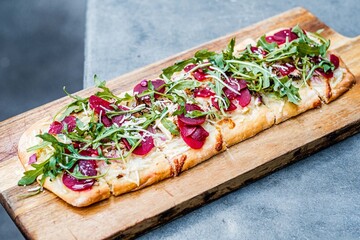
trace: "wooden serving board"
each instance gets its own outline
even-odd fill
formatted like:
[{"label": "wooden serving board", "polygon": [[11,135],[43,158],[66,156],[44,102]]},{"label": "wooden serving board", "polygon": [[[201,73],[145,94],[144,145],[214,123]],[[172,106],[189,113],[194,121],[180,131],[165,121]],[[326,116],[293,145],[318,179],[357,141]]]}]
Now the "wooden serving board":
[{"label": "wooden serving board", "polygon": [[[129,238],[168,221],[240,187],[246,183],[259,178],[293,161],[298,160],[360,131],[360,83],[357,79],[357,85],[339,99],[327,106],[307,112],[261,133],[256,136],[237,145],[177,177],[169,179],[145,189],[118,197],[114,197],[85,208],[73,208],[48,191],[28,199],[19,199],[18,195],[25,193],[25,187],[17,187],[17,181],[21,178],[23,169],[17,157],[17,143],[22,132],[35,121],[54,112],[70,100],[63,98],[14,117],[0,123],[0,200],[25,237],[32,239],[98,239],[120,237]],[[293,26],[297,24],[309,31],[324,29],[323,36],[331,39],[332,47],[343,59],[358,80],[360,73],[359,63],[360,59],[360,37],[351,39],[340,35],[320,21],[313,15],[303,8],[296,8],[289,11],[226,36],[207,43],[157,63],[145,67],[117,78],[109,82],[108,86],[118,92],[129,89],[141,79],[156,77],[164,67],[171,65],[177,60],[190,57],[199,49],[219,50],[225,47],[231,37],[236,37],[238,42],[246,38],[256,38],[260,35],[277,28]],[[95,89],[86,89],[77,94],[87,96]],[[252,151],[260,145],[265,151]]]}]

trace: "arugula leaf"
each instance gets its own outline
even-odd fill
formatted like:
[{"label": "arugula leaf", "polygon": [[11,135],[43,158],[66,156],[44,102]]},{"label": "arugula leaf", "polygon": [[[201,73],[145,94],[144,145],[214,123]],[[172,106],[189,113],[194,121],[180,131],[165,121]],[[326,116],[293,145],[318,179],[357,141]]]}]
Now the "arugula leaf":
[{"label": "arugula leaf", "polygon": [[210,58],[216,55],[217,55],[217,53],[212,51],[208,51],[207,49],[203,49],[198,51],[194,55],[197,60],[201,60],[202,61]]},{"label": "arugula leaf", "polygon": [[232,38],[226,48],[222,53],[223,53],[223,59],[226,60],[233,59],[233,55],[235,43],[235,38]]},{"label": "arugula leaf", "polygon": [[32,164],[31,166],[35,168],[36,169],[26,171],[24,174],[24,176],[18,181],[18,185],[21,186],[29,185],[35,182],[36,178],[42,174],[44,173],[44,168],[48,163],[49,165],[50,157],[49,159],[39,164]]},{"label": "arugula leaf", "polygon": [[190,111],[185,114],[185,116],[191,118],[195,118],[199,117],[206,116],[211,113],[207,112],[205,112],[197,110],[192,110],[194,111]]},{"label": "arugula leaf", "polygon": [[103,99],[108,100],[112,100],[112,99],[116,100],[116,104],[119,104],[122,100],[123,102],[123,98],[117,97],[119,96],[114,95],[110,89],[106,87],[106,81],[102,81],[96,76],[98,75],[94,75],[94,80],[96,87],[97,87],[103,90],[104,91],[98,92],[95,95]]},{"label": "arugula leaf", "polygon": [[163,74],[166,78],[171,79],[171,76],[176,72],[178,72],[184,69],[185,66],[191,63],[195,64],[196,63],[196,59],[195,58],[191,58],[186,60],[176,62],[175,64],[166,68],[162,70],[162,76]]},{"label": "arugula leaf", "polygon": [[164,127],[172,134],[176,136],[180,135],[179,134],[179,131],[177,126],[170,120],[166,118],[162,118],[164,119],[161,119],[161,122]]},{"label": "arugula leaf", "polygon": [[195,87],[200,87],[202,85],[201,82],[194,80],[179,80],[181,81],[172,82],[174,83],[170,84],[168,89],[166,93],[171,92],[175,90],[182,90],[189,89],[191,90],[197,88]]},{"label": "arugula leaf", "polygon": [[258,40],[257,44],[258,48],[259,46],[261,47],[265,50],[269,52],[270,52],[277,48],[278,46],[279,45],[275,42],[269,43],[266,41],[266,35],[264,35]]}]

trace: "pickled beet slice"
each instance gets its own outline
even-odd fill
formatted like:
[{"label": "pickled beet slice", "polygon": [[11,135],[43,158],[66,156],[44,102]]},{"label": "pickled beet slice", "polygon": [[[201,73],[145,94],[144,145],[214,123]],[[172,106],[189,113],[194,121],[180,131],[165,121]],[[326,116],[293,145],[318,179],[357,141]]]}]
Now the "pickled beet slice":
[{"label": "pickled beet slice", "polygon": [[238,95],[236,98],[238,102],[241,107],[245,107],[250,103],[251,99],[251,95],[250,91],[246,88],[247,89],[243,89],[240,91],[241,95]]},{"label": "pickled beet slice", "polygon": [[[144,136],[142,141],[139,146],[138,146],[134,149],[132,153],[136,154],[137,155],[145,155],[150,152],[155,145],[154,146],[154,141],[152,136],[151,136],[145,135],[147,136]],[[143,133],[140,134],[143,135]]]},{"label": "pickled beet slice", "polygon": [[113,106],[112,108],[111,103],[95,95],[91,95],[93,96],[90,96],[89,101],[90,108],[94,110],[95,113],[99,114],[104,111],[107,110],[113,110]]},{"label": "pickled beet slice", "polygon": [[[231,101],[230,102],[230,106],[229,104],[228,108],[224,109],[225,112],[232,111],[233,111],[237,109],[236,105]],[[218,110],[220,110],[219,104],[218,103],[219,99],[215,98],[211,98],[212,106],[213,106]]]},{"label": "pickled beet slice", "polygon": [[282,76],[287,76],[297,68],[292,64],[290,63],[285,63],[284,65],[280,65],[282,66],[278,68],[279,71]]},{"label": "pickled beet slice", "polygon": [[320,68],[316,69],[316,71],[317,72],[323,76],[327,78],[332,78],[333,76],[333,71],[330,70],[326,72],[324,72],[324,70]]},{"label": "pickled beet slice", "polygon": [[126,140],[128,139],[122,138],[121,140],[122,142],[125,146],[127,150],[130,150],[132,147],[128,141]]},{"label": "pickled beet slice", "polygon": [[[196,80],[201,81],[202,81],[206,79],[206,73],[204,73],[203,69],[199,68],[200,69],[195,70],[192,74]],[[189,72],[191,70],[198,65],[192,64],[188,65],[184,68],[185,73],[186,72]]]},{"label": "pickled beet slice", "polygon": [[211,91],[212,90],[207,87],[203,88],[195,88],[194,91],[194,97],[200,97],[205,98],[215,95],[215,93]]},{"label": "pickled beet slice", "polygon": [[101,121],[104,125],[105,127],[109,127],[113,124],[111,119],[105,115],[102,115],[101,117]]},{"label": "pickled beet slice", "polygon": [[55,121],[52,123],[51,123],[48,133],[53,134],[57,134],[61,133],[61,132],[63,128],[63,126],[61,122]]},{"label": "pickled beet slice", "polygon": [[288,37],[288,41],[290,42],[298,38],[298,36],[289,29],[285,29],[276,33],[272,36],[268,36],[266,37],[266,41],[270,43],[275,42],[280,45],[286,42],[286,37]]},{"label": "pickled beet slice", "polygon": [[[193,118],[187,117],[183,114],[182,114],[178,116],[178,120],[185,124],[193,126],[200,125],[205,122],[206,116],[204,116]],[[203,112],[203,110],[198,106],[194,104],[186,104],[185,107],[186,112],[194,111],[195,110]]]},{"label": "pickled beet slice", "polygon": [[339,59],[336,55],[332,54],[330,54],[330,61],[335,67],[336,70],[339,66],[339,61],[340,63]]},{"label": "pickled beet slice", "polygon": [[76,117],[74,116],[66,116],[61,122],[55,121],[51,124],[49,129],[48,133],[53,134],[60,134],[63,129],[65,123],[67,126],[68,133],[69,132],[71,132],[75,130],[76,124]]},{"label": "pickled beet slice", "polygon": [[72,116],[68,116],[63,119],[62,123],[63,125],[66,124],[67,126],[68,133],[69,132],[73,132],[75,130],[76,124],[76,117],[71,115]]},{"label": "pickled beet slice", "polygon": [[264,56],[267,54],[263,49],[253,46],[250,47],[252,53],[260,54]]},{"label": "pickled beet slice", "polygon": [[[81,191],[89,189],[93,186],[96,180],[94,179],[78,179],[66,172],[64,172],[62,180],[65,186],[74,191]],[[96,176],[97,174],[97,169],[96,171],[97,165],[96,160],[78,160],[77,164],[79,168],[80,173],[86,176]],[[95,155],[96,156],[98,155],[97,151],[93,149],[88,149],[90,150],[84,150],[79,153],[80,155],[87,156],[91,156]],[[73,172],[73,169],[69,170]]]},{"label": "pickled beet slice", "polygon": [[182,124],[181,126],[183,127],[181,128],[180,129],[180,130],[184,136],[188,137],[188,136],[192,135],[195,131],[197,127],[198,126],[192,126],[183,124],[184,123],[179,122],[179,124]]},{"label": "pickled beet slice", "polygon": [[[200,149],[204,144],[206,139],[209,135],[209,133],[201,126],[195,126],[195,130],[193,131],[193,126],[189,126],[179,121],[178,123],[180,130],[180,134],[182,138],[188,146],[194,149]],[[188,129],[188,128],[192,129],[193,132],[189,135],[186,134],[190,132]]]},{"label": "pickled beet slice", "polygon": [[[133,92],[135,95],[140,94],[147,90],[148,90],[148,83],[150,80],[143,79],[139,84],[138,84],[134,87]],[[154,86],[154,90],[158,92],[163,93],[165,92],[165,87],[163,86],[165,83],[164,81],[160,79],[155,79],[157,80],[151,80],[152,85]],[[144,96],[140,97],[140,100],[145,101],[149,99],[149,96]],[[155,94],[154,96],[156,99],[160,97],[160,95],[159,94]]]}]

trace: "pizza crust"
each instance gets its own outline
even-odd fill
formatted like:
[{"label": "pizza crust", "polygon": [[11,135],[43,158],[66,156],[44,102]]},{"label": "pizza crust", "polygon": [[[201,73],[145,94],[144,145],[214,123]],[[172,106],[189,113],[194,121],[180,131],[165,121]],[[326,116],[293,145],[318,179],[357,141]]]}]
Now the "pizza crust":
[{"label": "pizza crust", "polygon": [[275,99],[269,95],[263,94],[263,100],[266,106],[268,106],[275,115],[275,123],[278,124],[290,118],[298,115],[310,109],[316,108],[321,106],[321,102],[317,95],[315,91],[305,86],[299,88],[299,93],[301,100],[298,105],[292,103],[285,99]]},{"label": "pizza crust", "polygon": [[225,142],[227,147],[231,146],[251,137],[264,130],[274,125],[275,120],[275,116],[268,107],[263,104],[257,106],[255,103],[255,99],[253,96],[250,104],[244,108],[239,107],[235,111],[228,113],[229,117],[223,119],[217,122],[217,124],[221,130],[224,142]]},{"label": "pizza crust", "polygon": [[104,177],[110,187],[111,193],[115,196],[117,196],[131,191],[135,191],[155,183],[172,176],[172,168],[165,156],[165,155],[158,150],[154,148],[150,153],[142,157],[132,155],[131,158],[126,160],[140,163],[144,163],[144,168],[137,171],[134,169],[127,169],[125,164],[121,161],[113,162],[109,165],[103,166],[101,171],[104,173],[108,172]]},{"label": "pizza crust", "polygon": [[222,136],[220,129],[216,127],[209,123],[205,123],[202,125],[209,134],[205,141],[204,146],[200,149],[192,149],[186,145],[182,138],[178,136],[173,138],[171,142],[165,143],[161,148],[161,150],[169,161],[172,167],[172,175],[175,176],[179,175],[181,172],[191,168],[219,153],[226,149]]}]

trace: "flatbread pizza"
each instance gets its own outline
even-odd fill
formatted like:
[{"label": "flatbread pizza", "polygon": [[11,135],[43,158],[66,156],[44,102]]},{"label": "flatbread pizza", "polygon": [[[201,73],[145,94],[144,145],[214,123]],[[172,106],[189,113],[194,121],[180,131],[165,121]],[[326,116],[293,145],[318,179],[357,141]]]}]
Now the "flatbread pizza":
[{"label": "flatbread pizza", "polygon": [[19,181],[18,185],[28,185],[38,182],[35,194],[46,188],[73,206],[84,207],[105,199],[149,186],[167,178],[174,177],[234,145],[251,137],[262,131],[311,109],[318,108],[340,97],[355,83],[355,79],[339,56],[327,51],[330,43],[318,33],[312,33],[296,27],[276,30],[260,37],[256,40],[248,39],[236,45],[234,38],[222,52],[214,52],[204,49],[196,52],[192,58],[186,59],[164,69],[158,79],[142,79],[131,91],[115,94],[97,77],[93,80],[100,91],[86,98],[68,94],[73,101],[60,110],[53,118],[39,120],[24,132],[19,142],[18,156],[25,169],[24,176]]}]

